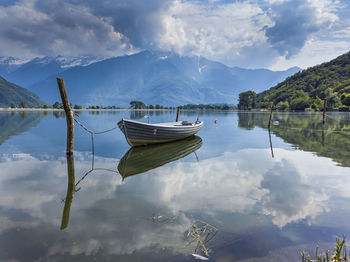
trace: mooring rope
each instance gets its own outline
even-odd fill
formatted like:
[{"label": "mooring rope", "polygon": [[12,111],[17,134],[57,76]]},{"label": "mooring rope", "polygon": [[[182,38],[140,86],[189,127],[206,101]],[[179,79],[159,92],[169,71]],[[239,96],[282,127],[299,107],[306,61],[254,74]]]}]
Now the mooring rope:
[{"label": "mooring rope", "polygon": [[327,118],[334,119],[334,120],[338,120],[340,122],[350,122],[350,121],[349,117],[348,119],[344,118],[346,119],[338,119],[336,116],[332,116],[328,114],[325,114]]},{"label": "mooring rope", "polygon": [[[74,121],[79,125],[85,130],[91,134],[95,135],[100,134],[106,133],[114,130],[120,127],[118,125],[112,128],[108,129],[104,131],[96,132],[93,131],[88,128],[74,117]],[[73,114],[79,117],[79,115],[75,113]]]},{"label": "mooring rope", "polygon": [[[107,133],[116,129],[119,127],[118,125],[115,127],[108,129],[104,131],[96,132],[93,131],[88,128],[78,120],[74,117],[74,121],[86,131],[91,134],[92,152],[92,165],[91,169],[84,174],[82,178],[78,180],[78,181],[75,185],[75,189],[79,184],[80,182],[84,180],[87,175],[96,170],[102,170],[112,172],[117,174],[121,174],[116,170],[115,170],[104,168],[95,168],[94,163],[95,159],[94,142],[94,135],[100,134]],[[73,112],[75,116],[79,117],[79,115],[77,113]],[[81,189],[79,188],[74,190],[77,192]]]}]

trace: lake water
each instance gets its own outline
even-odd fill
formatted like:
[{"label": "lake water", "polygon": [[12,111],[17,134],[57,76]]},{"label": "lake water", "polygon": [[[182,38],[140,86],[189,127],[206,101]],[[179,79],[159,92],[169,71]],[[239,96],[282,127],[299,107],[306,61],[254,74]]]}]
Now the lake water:
[{"label": "lake water", "polygon": [[[324,250],[333,248],[336,236],[350,235],[350,115],[341,113],[329,113],[324,128],[321,113],[274,113],[270,136],[267,127],[269,113],[228,112],[199,113],[199,118],[206,124],[196,137],[174,143],[131,150],[119,129],[94,137],[94,157],[92,151],[90,134],[76,126],[74,159],[65,158],[66,121],[61,112],[4,112],[0,113],[0,261],[195,261],[193,254],[209,257],[210,261],[300,261],[300,250],[307,250],[313,253],[317,244]],[[147,122],[143,112],[119,111],[83,111],[78,119],[93,131],[102,131],[115,126],[122,117],[136,119]],[[176,113],[172,111],[167,112],[149,112],[151,123],[173,121]],[[180,120],[196,120],[198,112],[181,112]]]}]

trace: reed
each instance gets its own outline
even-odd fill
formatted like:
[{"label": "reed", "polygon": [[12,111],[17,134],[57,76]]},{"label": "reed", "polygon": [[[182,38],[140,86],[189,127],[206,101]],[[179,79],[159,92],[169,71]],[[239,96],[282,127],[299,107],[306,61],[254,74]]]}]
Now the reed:
[{"label": "reed", "polygon": [[323,254],[318,254],[318,246],[316,249],[315,259],[311,259],[310,255],[304,251],[301,252],[301,256],[302,258],[301,262],[338,262],[349,261],[349,258],[346,251],[346,247],[345,243],[346,241],[344,236],[342,239],[338,238],[336,238],[336,246],[334,247],[334,251],[332,256],[331,257],[329,251],[327,251]]}]

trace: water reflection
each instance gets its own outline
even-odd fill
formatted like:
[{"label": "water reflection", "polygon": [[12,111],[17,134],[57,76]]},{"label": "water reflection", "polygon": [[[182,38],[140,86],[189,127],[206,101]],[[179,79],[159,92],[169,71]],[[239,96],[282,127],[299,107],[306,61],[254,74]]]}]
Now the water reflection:
[{"label": "water reflection", "polygon": [[67,165],[68,183],[67,190],[62,218],[61,225],[60,229],[62,230],[66,228],[68,226],[69,220],[70,210],[73,198],[73,196],[75,192],[75,176],[74,159],[74,155],[72,154],[67,154]]},{"label": "water reflection", "polygon": [[46,116],[47,116],[47,112],[43,111],[43,112],[20,111],[16,112],[14,111],[8,112],[0,112],[0,145],[12,136],[18,135],[30,129],[35,126]]},{"label": "water reflection", "polygon": [[[331,158],[343,166],[350,167],[350,117],[348,113],[336,113],[334,114],[328,113],[327,120],[325,125],[322,124],[322,114],[278,113],[273,113],[273,121],[278,121],[280,125],[271,125],[271,132],[280,137],[286,142],[294,145],[295,148],[307,151],[314,152],[320,156],[323,156]],[[239,127],[250,130],[257,126],[268,129],[269,113],[238,112],[239,122]]]},{"label": "water reflection", "polygon": [[136,110],[138,111],[130,111],[130,119],[136,120],[139,119],[143,118],[147,115],[147,111],[140,111]]},{"label": "water reflection", "polygon": [[[268,114],[256,114],[249,130],[237,126],[238,114],[221,115],[208,113],[203,119],[207,124],[201,131],[202,140],[192,147],[200,147],[200,162],[193,155],[159,166],[158,159],[171,152],[174,156],[184,149],[165,150],[156,159],[157,168],[148,170],[150,175],[133,176],[123,181],[119,174],[105,171],[116,169],[116,164],[128,148],[120,131],[97,138],[95,164],[91,164],[90,137],[83,132],[77,142],[74,163],[64,155],[64,147],[59,150],[56,145],[64,144],[65,130],[55,130],[65,125],[63,119],[56,119],[52,114],[36,128],[10,140],[12,147],[1,145],[0,168],[0,261],[187,261],[194,261],[190,253],[211,251],[209,261],[297,261],[301,250],[307,245],[314,249],[315,243],[326,243],[334,240],[334,235],[349,234],[350,202],[350,183],[349,168],[337,165],[332,159],[320,156],[283,142],[277,135],[282,137],[283,118],[294,123],[293,129],[304,126],[291,116],[274,114],[280,125],[271,127],[275,157],[271,158],[267,130]],[[98,116],[83,112],[82,116],[96,129],[108,128],[112,120],[127,116],[129,112],[123,112],[115,116],[106,112]],[[212,230],[210,236],[200,235],[205,247],[201,246],[197,233],[210,229],[197,221],[212,225],[218,232]],[[325,149],[337,151],[328,135],[330,126],[325,125]],[[19,144],[26,144],[29,152],[14,154],[13,149]],[[317,123],[318,116],[304,114],[296,116]],[[55,152],[46,150],[59,135],[63,138],[53,145]],[[157,121],[175,116],[164,114],[153,118]],[[33,153],[32,137],[36,138],[38,149]],[[143,157],[152,159],[157,152],[150,151]],[[300,144],[304,143],[299,134],[294,134]],[[126,154],[123,158],[132,160],[135,156]],[[218,124],[213,124],[213,118],[218,119]],[[83,179],[88,170],[94,170]],[[194,222],[199,231],[192,227]],[[321,141],[315,140],[321,148]],[[215,233],[215,238],[207,242]],[[137,159],[131,163],[138,163]],[[59,230],[60,226],[66,230]]]},{"label": "water reflection", "polygon": [[130,148],[120,161],[118,166],[118,170],[124,179],[129,176],[138,174],[143,173],[184,157],[194,152],[199,149],[202,145],[202,139],[197,136],[194,136],[181,140],[169,143],[165,143],[156,145],[151,145],[143,147],[136,147]]}]

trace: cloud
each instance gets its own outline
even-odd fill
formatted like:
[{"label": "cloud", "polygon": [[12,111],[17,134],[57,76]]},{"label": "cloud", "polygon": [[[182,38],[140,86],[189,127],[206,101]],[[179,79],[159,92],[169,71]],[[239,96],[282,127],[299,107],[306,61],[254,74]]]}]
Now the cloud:
[{"label": "cloud", "polygon": [[278,57],[270,67],[270,69],[275,70],[283,69],[293,67],[291,66],[297,65],[302,68],[307,68],[324,62],[329,61],[349,51],[350,49],[350,41],[345,40],[341,39],[337,40],[320,40],[313,37],[306,41],[303,47],[299,52],[299,53],[288,59],[283,56]]},{"label": "cloud", "polygon": [[276,164],[274,168],[270,170],[264,175],[264,179],[261,184],[262,188],[266,189],[270,192],[264,195],[262,199],[263,213],[267,215],[271,215],[273,223],[281,228],[288,224],[288,223],[295,222],[308,217],[314,218],[321,213],[330,210],[325,206],[329,197],[320,190],[310,185],[304,184],[299,173],[295,168],[293,164],[285,159],[282,159],[282,161]]},{"label": "cloud", "polygon": [[286,56],[287,60],[298,53],[312,34],[322,30],[330,28],[334,22],[336,22],[338,18],[335,13],[337,8],[336,2],[331,0],[321,1],[309,0],[307,1],[301,0],[295,1],[271,1],[270,16],[274,22],[274,26],[266,28],[266,35],[268,38],[268,42],[278,51],[281,56]]},{"label": "cloud", "polygon": [[59,54],[66,55],[93,54],[103,56],[114,56],[123,54],[132,50],[129,40],[119,32],[115,31],[112,25],[106,20],[100,18],[93,15],[88,7],[80,5],[74,5],[66,1],[47,1],[45,6],[41,1],[28,0],[19,2],[11,6],[4,7],[0,7],[0,24],[7,25],[0,27],[0,34],[3,40],[0,46],[0,52],[5,54],[10,53],[24,56],[47,55],[55,55]]},{"label": "cloud", "polygon": [[[151,196],[176,211],[193,212],[198,209],[209,214],[214,214],[218,212],[237,213],[248,215],[252,212],[259,212],[265,215],[271,216],[272,223],[279,227],[283,227],[290,223],[306,219],[312,220],[324,212],[329,211],[327,207],[329,196],[317,187],[305,181],[305,175],[311,177],[324,172],[315,171],[316,164],[319,160],[310,154],[277,149],[275,153],[281,155],[276,160],[271,158],[268,150],[260,150],[249,149],[231,153],[227,153],[222,156],[201,161],[200,165],[193,163],[178,164],[160,169],[158,173],[167,175],[161,175],[152,184],[156,187],[151,190],[160,194]],[[303,162],[292,159],[307,159],[314,171],[308,175],[309,168]],[[324,171],[328,170],[329,162],[322,167]],[[332,192],[332,195],[341,194],[347,190],[341,190],[341,192]],[[342,174],[342,170],[338,169],[333,174]],[[254,158],[254,164],[249,160]],[[324,183],[318,187],[325,187]]]},{"label": "cloud", "polygon": [[[57,55],[72,56],[89,54],[101,57],[108,57],[134,53],[146,49],[173,51],[183,55],[200,55],[232,66],[236,65],[246,67],[268,67],[275,64],[283,58],[289,59],[296,56],[311,37],[330,37],[330,29],[339,21],[338,16],[340,5],[338,0],[317,1],[313,0],[303,0],[228,1],[207,1],[155,0],[143,1],[131,0],[101,1],[85,0],[20,0],[15,2],[6,1],[0,5],[0,23],[7,26],[0,27],[0,56],[24,56],[29,57],[47,55]],[[341,32],[347,25],[341,25],[337,31]],[[295,59],[295,66],[300,61]]]}]

